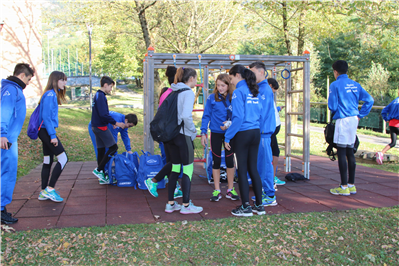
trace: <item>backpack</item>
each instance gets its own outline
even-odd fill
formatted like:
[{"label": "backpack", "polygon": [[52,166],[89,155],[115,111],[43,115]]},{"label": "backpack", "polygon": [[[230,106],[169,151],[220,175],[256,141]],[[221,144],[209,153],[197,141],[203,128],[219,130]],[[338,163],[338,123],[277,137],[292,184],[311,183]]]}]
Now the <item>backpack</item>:
[{"label": "backpack", "polygon": [[285,178],[288,181],[292,181],[294,182],[303,180],[304,181],[308,180],[301,174],[295,173],[290,173],[286,175]]},{"label": "backpack", "polygon": [[136,157],[136,162],[138,155],[136,151],[135,154],[130,155],[133,158],[129,158],[130,154],[126,153],[122,154],[114,154],[109,161],[107,165],[108,173],[109,180],[111,185],[115,185],[115,182],[118,187],[136,187],[137,180],[137,173],[138,171],[134,161],[134,157]]},{"label": "backpack", "polygon": [[190,89],[186,88],[176,91],[174,91],[168,95],[159,108],[154,118],[150,124],[150,132],[153,139],[158,142],[166,142],[170,141],[176,137],[180,133],[180,129],[185,126],[183,121],[179,126],[178,121],[178,107],[177,109],[178,101],[178,97],[179,93]]},{"label": "backpack", "polygon": [[38,138],[38,134],[43,123],[43,120],[40,124],[39,122],[40,108],[40,103],[35,109],[30,118],[27,130],[27,135],[33,140],[37,139]]},{"label": "backpack", "polygon": [[[326,152],[332,162],[336,160],[335,155],[337,155],[338,154],[334,151],[334,147],[336,150],[337,146],[336,143],[333,142],[335,129],[335,125],[330,122],[331,123],[327,124],[324,130],[324,132],[325,140],[328,145],[326,149]],[[357,135],[356,136],[356,137],[354,145],[354,153],[356,153],[358,148],[360,144],[360,142]]]},{"label": "backpack", "polygon": [[[163,167],[162,157],[159,155],[153,155],[152,156],[150,152],[144,152],[142,149],[143,155],[140,156],[140,158],[139,169],[137,179],[138,188],[143,190],[147,190],[147,188],[144,182],[146,179],[155,177],[155,176]],[[162,189],[165,188],[165,179],[161,180],[163,181],[158,182],[158,189]]]}]

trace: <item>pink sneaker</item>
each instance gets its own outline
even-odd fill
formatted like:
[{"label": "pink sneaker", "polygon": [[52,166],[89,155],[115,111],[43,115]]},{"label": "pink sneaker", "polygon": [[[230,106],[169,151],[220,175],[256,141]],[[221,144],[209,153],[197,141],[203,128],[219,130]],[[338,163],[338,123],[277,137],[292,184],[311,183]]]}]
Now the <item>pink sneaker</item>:
[{"label": "pink sneaker", "polygon": [[383,156],[382,152],[377,152],[375,156],[376,156],[376,160],[377,164],[382,165],[383,163]]}]

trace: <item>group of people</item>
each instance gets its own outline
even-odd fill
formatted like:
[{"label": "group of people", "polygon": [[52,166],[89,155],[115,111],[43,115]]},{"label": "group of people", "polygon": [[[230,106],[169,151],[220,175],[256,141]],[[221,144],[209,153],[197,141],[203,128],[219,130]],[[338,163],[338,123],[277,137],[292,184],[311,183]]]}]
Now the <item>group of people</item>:
[{"label": "group of people", "polygon": [[[221,150],[224,146],[227,171],[228,186],[225,197],[235,201],[241,199],[241,205],[231,211],[234,216],[252,216],[254,212],[259,215],[265,214],[264,206],[276,206],[275,185],[285,184],[275,176],[279,152],[276,136],[281,128],[273,93],[280,87],[275,79],[265,79],[266,67],[262,62],[256,61],[247,68],[238,64],[233,66],[227,74],[221,74],[217,77],[214,92],[208,97],[202,119],[201,132],[201,144],[206,146],[208,129],[210,129],[210,144],[213,156],[212,166],[215,188],[210,200],[219,201],[222,197],[219,183],[220,179]],[[170,213],[177,211],[183,214],[201,213],[204,208],[194,205],[190,198],[191,183],[194,165],[194,142],[197,132],[192,116],[195,95],[191,89],[195,87],[198,73],[190,67],[168,67],[166,73],[170,86],[163,89],[160,98],[160,105],[173,92],[179,92],[177,106],[178,122],[182,127],[178,136],[164,144],[167,162],[163,169],[153,179],[147,179],[145,183],[150,193],[157,198],[157,183],[167,176],[169,180],[168,195],[165,212]],[[347,77],[348,65],[346,61],[338,60],[332,66],[336,80],[331,84],[328,106],[336,120],[334,141],[337,145],[338,160],[341,179],[340,187],[330,189],[331,194],[347,196],[356,193],[355,180],[356,163],[353,149],[359,120],[369,113],[374,102],[373,98],[356,82]],[[5,209],[11,201],[16,181],[18,161],[18,139],[26,114],[26,105],[23,91],[34,75],[35,71],[29,64],[20,63],[16,65],[13,75],[1,81],[1,223],[12,224],[19,220]],[[68,161],[68,157],[56,131],[59,125],[58,116],[58,106],[65,102],[65,88],[67,77],[63,72],[55,71],[50,74],[47,84],[39,101],[39,118],[40,126],[38,135],[43,147],[43,163],[41,175],[41,190],[38,200],[64,201],[54,188],[59,177]],[[104,168],[110,157],[117,152],[117,135],[120,131],[127,152],[131,152],[130,141],[127,134],[127,128],[137,125],[137,116],[133,114],[125,115],[109,111],[106,95],[111,92],[115,83],[110,77],[104,76],[101,80],[101,87],[94,96],[89,130],[96,153],[98,165],[93,172],[99,179],[100,184],[108,184],[109,180],[105,173]],[[378,163],[382,163],[383,153],[395,146],[399,125],[399,96],[381,111],[384,120],[389,121],[392,142],[376,155]],[[249,198],[249,185],[247,173],[250,177],[255,195],[251,206]],[[235,190],[233,184],[235,169],[237,168],[240,197]],[[51,173],[54,156],[58,157],[57,162]],[[182,206],[174,199],[182,197]],[[362,109],[358,110],[359,101],[363,101]],[[181,176],[181,191],[177,180]]]}]

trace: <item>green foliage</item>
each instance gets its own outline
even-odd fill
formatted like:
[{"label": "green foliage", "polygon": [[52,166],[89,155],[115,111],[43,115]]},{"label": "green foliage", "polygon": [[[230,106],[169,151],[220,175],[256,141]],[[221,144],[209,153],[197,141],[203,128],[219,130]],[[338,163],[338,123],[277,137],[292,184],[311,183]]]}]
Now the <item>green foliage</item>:
[{"label": "green foliage", "polygon": [[374,64],[376,63],[372,62],[372,65],[369,71],[368,76],[365,80],[365,88],[373,97],[375,101],[375,102],[379,102],[383,104],[385,103],[386,104],[390,102],[390,99],[384,99],[384,96],[388,94],[389,87],[388,80],[390,76],[389,71],[387,71],[380,63]]}]

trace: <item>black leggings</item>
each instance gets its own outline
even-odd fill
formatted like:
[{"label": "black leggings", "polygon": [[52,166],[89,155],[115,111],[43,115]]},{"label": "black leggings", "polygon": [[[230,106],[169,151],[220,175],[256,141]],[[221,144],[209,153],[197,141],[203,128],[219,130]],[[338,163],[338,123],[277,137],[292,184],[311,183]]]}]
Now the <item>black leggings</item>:
[{"label": "black leggings", "polygon": [[109,147],[108,151],[106,153],[105,150],[107,148],[97,148],[98,154],[97,160],[98,164],[97,170],[100,171],[104,171],[105,166],[108,162],[110,160],[110,156],[114,155],[117,152],[118,148],[117,144],[112,145],[114,146]]},{"label": "black leggings", "polygon": [[159,182],[162,181],[167,175],[169,179],[169,177],[172,169],[172,166],[171,157],[168,145],[165,142],[164,144],[164,149],[166,158],[166,162],[167,162],[154,178],[157,181],[155,182]]},{"label": "black leggings", "polygon": [[[221,146],[224,145],[224,140],[225,134],[223,133],[217,133],[211,132],[210,139],[212,154],[213,163],[212,168],[215,169],[220,169],[221,159]],[[230,151],[225,148],[225,157],[226,167],[228,168],[232,168],[234,167],[234,163],[233,150],[231,149]]]},{"label": "black leggings", "polygon": [[[193,172],[194,152],[194,148],[193,143],[190,137],[180,134],[172,140],[165,144],[168,147],[171,159],[172,166],[172,170],[169,177],[168,192],[168,201],[174,201],[174,193],[179,175],[180,175],[181,165],[183,165],[183,173],[181,186],[183,195],[183,203],[189,203],[190,197],[191,184],[191,180]],[[173,170],[174,165],[178,169]]]},{"label": "black leggings", "polygon": [[[341,179],[341,185],[354,184],[355,178],[356,162],[354,154],[354,149],[350,147],[343,148],[339,147],[337,147],[337,152],[339,168]],[[347,180],[348,170],[349,168],[349,181]]]},{"label": "black leggings", "polygon": [[256,205],[262,205],[262,183],[257,168],[257,164],[258,152],[260,140],[260,129],[251,129],[253,130],[242,131],[238,132],[233,139],[234,143],[234,152],[236,156],[237,161],[238,181],[243,206],[249,206],[249,185],[247,177],[247,172],[248,172],[252,181],[252,184],[256,199]]},{"label": "black leggings", "polygon": [[389,147],[392,148],[396,146],[397,136],[399,133],[399,128],[397,127],[389,126],[391,139],[391,143],[387,145],[391,146]]},{"label": "black leggings", "polygon": [[[68,160],[65,151],[61,142],[57,136],[58,144],[59,145],[55,146],[51,142],[51,138],[45,128],[41,128],[38,134],[39,139],[42,141],[43,147],[43,152],[44,158],[41,175],[42,183],[42,190],[49,186],[54,188],[58,179],[62,172]],[[58,161],[53,170],[50,181],[49,183],[50,173],[51,167],[55,156],[60,156]],[[65,153],[65,155],[62,154]]]}]

